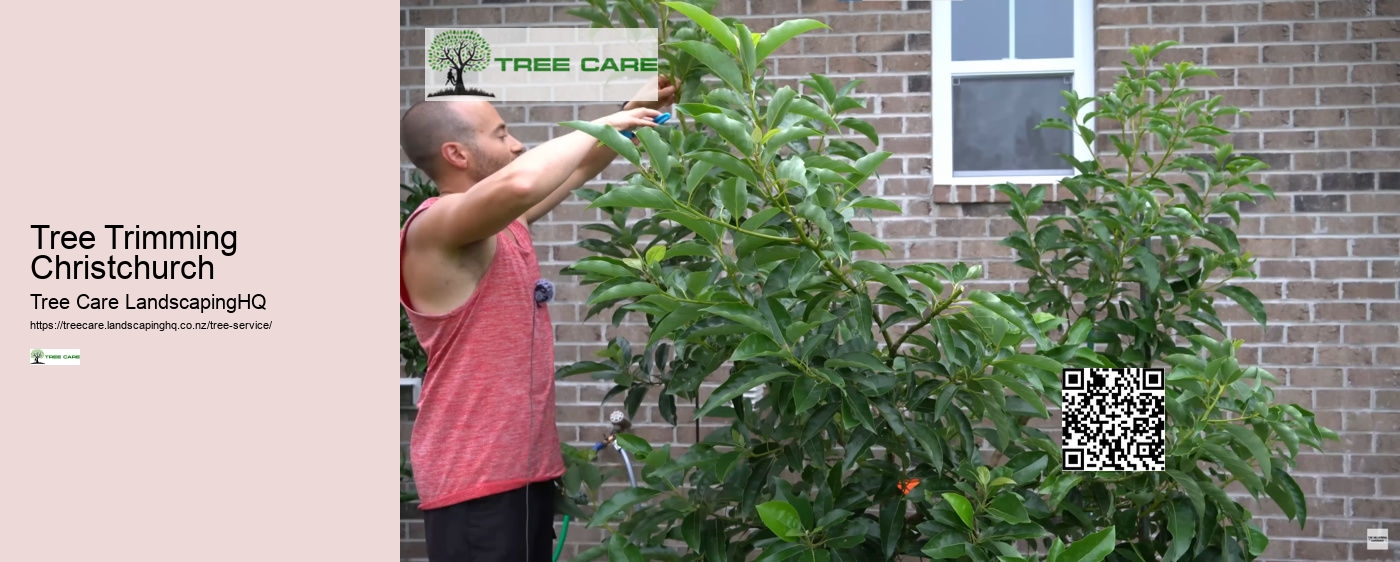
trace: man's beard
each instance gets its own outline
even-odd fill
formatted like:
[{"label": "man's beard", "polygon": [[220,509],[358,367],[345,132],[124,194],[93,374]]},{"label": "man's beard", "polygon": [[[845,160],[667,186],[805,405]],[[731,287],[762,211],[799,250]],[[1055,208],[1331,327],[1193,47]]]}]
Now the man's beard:
[{"label": "man's beard", "polygon": [[496,157],[486,158],[480,161],[481,165],[477,176],[482,179],[491,176],[503,168],[515,159],[515,155],[509,154],[503,157]]}]

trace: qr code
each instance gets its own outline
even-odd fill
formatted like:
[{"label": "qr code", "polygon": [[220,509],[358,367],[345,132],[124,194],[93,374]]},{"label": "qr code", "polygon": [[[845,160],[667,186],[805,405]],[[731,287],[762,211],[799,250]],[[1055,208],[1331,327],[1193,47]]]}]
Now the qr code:
[{"label": "qr code", "polygon": [[1113,369],[1087,368],[1083,369],[1064,369],[1062,373],[1062,466],[1066,471],[1165,471],[1165,371],[1160,368],[1131,368]]}]

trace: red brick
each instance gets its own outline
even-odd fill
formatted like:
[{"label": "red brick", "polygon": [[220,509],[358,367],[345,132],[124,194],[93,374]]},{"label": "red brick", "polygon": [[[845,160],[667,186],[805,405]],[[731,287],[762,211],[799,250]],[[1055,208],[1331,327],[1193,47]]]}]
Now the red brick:
[{"label": "red brick", "polygon": [[1250,22],[1259,20],[1259,4],[1247,4],[1206,5],[1206,22],[1218,23]]},{"label": "red brick", "polygon": [[1319,222],[1318,233],[1323,234],[1363,234],[1372,233],[1374,224],[1372,217],[1364,216],[1323,216],[1318,218]]},{"label": "red brick", "polygon": [[1295,20],[1314,19],[1316,14],[1314,2],[1295,1],[1293,2],[1269,2],[1263,3],[1262,20]]},{"label": "red brick", "polygon": [[1356,40],[1371,39],[1393,39],[1400,36],[1400,19],[1385,20],[1381,19],[1368,19],[1352,23],[1352,33],[1351,38]]},{"label": "red brick", "polygon": [[1341,369],[1312,367],[1291,368],[1286,380],[1289,387],[1294,388],[1304,387],[1319,388],[1339,388],[1345,386],[1345,378]]},{"label": "red brick", "polygon": [[1149,7],[1145,6],[1119,7],[1115,6],[1103,6],[1096,10],[1097,26],[1143,25],[1149,23]]},{"label": "red brick", "polygon": [[1400,67],[1393,63],[1386,64],[1367,64],[1355,65],[1352,69],[1351,84],[1394,84],[1400,80]]},{"label": "red brick", "polygon": [[1315,399],[1313,409],[1322,410],[1347,410],[1361,408],[1369,408],[1371,400],[1371,391],[1366,389],[1317,389],[1315,393]]},{"label": "red brick", "polygon": [[1373,146],[1373,130],[1366,129],[1358,130],[1345,129],[1347,130],[1329,130],[1319,131],[1317,143],[1319,147],[1336,148],[1361,148]]},{"label": "red brick", "polygon": [[1376,478],[1360,477],[1344,477],[1334,476],[1321,479],[1322,493],[1328,495],[1339,495],[1355,497],[1368,497],[1375,494],[1377,486]]},{"label": "red brick", "polygon": [[1381,16],[1400,16],[1400,0],[1376,0],[1376,15]]},{"label": "red brick", "polygon": [[1361,299],[1396,299],[1396,282],[1376,281],[1374,282],[1354,282],[1344,283],[1342,289],[1342,298],[1350,300]]},{"label": "red brick", "polygon": [[829,54],[846,55],[854,53],[854,36],[848,35],[810,35],[802,38],[802,53],[809,55]]},{"label": "red brick", "polygon": [[[412,27],[426,27],[449,26],[455,24],[454,15],[454,10],[450,9],[413,9],[408,11],[408,25]],[[495,12],[497,17],[496,21],[491,23],[499,23],[500,9],[487,9]],[[421,40],[417,44],[422,45]]]},{"label": "red brick", "polygon": [[1322,66],[1308,65],[1292,67],[1292,78],[1294,84],[1343,84],[1347,82],[1348,67],[1344,65],[1336,65]]},{"label": "red brick", "polygon": [[1357,455],[1352,457],[1352,473],[1385,475],[1389,476],[1400,473],[1400,455]]},{"label": "red brick", "polygon": [[1176,6],[1158,5],[1151,8],[1151,23],[1155,25],[1165,24],[1198,23],[1202,21],[1203,11],[1201,6],[1193,5],[1182,5]]},{"label": "red brick", "polygon": [[1297,127],[1338,127],[1347,125],[1347,114],[1345,109],[1325,108],[1319,109],[1298,109],[1293,111],[1293,125]]},{"label": "red brick", "polygon": [[1261,278],[1288,278],[1299,277],[1304,278],[1311,277],[1311,263],[1307,261],[1295,260],[1259,260],[1258,263]]},{"label": "red brick", "polygon": [[1329,238],[1308,237],[1296,239],[1295,255],[1302,257],[1343,257],[1347,255],[1348,240],[1340,238]]},{"label": "red brick", "polygon": [[1336,279],[1355,278],[1366,277],[1368,269],[1366,262],[1359,260],[1328,260],[1318,264],[1315,269],[1317,278],[1324,279]]},{"label": "red brick", "polygon": [[1290,343],[1340,343],[1340,327],[1333,325],[1324,325],[1320,326],[1307,325],[1303,326],[1287,326],[1286,341]]},{"label": "red brick", "polygon": [[[1302,171],[1307,170],[1333,170],[1348,167],[1348,154],[1344,152],[1302,152],[1294,155],[1294,169]],[[1337,113],[1344,115],[1339,109]]]},{"label": "red brick", "polygon": [[1345,329],[1344,343],[1357,345],[1366,344],[1392,344],[1400,343],[1400,329],[1393,325],[1347,325]]},{"label": "red brick", "polygon": [[878,71],[878,57],[874,55],[866,55],[862,56],[833,56],[828,58],[828,72],[834,74],[856,74],[873,73]]},{"label": "red brick", "polygon": [[1129,29],[1129,42],[1132,44],[1154,44],[1163,41],[1171,40],[1180,41],[1181,37],[1181,27],[1135,27]]},{"label": "red brick", "polygon": [[1352,127],[1372,127],[1379,126],[1382,120],[1381,113],[1375,108],[1369,107],[1367,108],[1349,108],[1345,110],[1347,117],[1346,124]]},{"label": "red brick", "polygon": [[[1371,150],[1367,151],[1357,151],[1351,153],[1351,164],[1354,169],[1379,169],[1394,168],[1396,162],[1400,162],[1400,150]],[[1400,212],[1400,206],[1395,205],[1393,201],[1387,201],[1386,208],[1392,212]]]},{"label": "red brick", "polygon": [[1317,351],[1317,364],[1337,364],[1337,366],[1358,366],[1358,364],[1372,364],[1371,355],[1371,348],[1357,348],[1357,346],[1318,346]]},{"label": "red brick", "polygon": [[1372,60],[1372,49],[1370,44],[1356,43],[1341,43],[1337,44],[1324,44],[1319,46],[1317,59],[1321,62],[1359,62]]},{"label": "red brick", "polygon": [[[1287,298],[1308,300],[1323,299],[1336,299],[1340,293],[1340,288],[1337,283],[1333,283],[1318,281],[1289,281],[1285,288]],[[1293,332],[1290,330],[1290,337]]]},{"label": "red brick", "polygon": [[1357,321],[1366,319],[1366,305],[1359,303],[1319,303],[1314,306],[1314,320],[1319,321],[1335,322],[1340,321]]},{"label": "red brick", "polygon": [[1206,58],[1206,64],[1210,66],[1229,66],[1258,64],[1260,60],[1260,50],[1258,46],[1214,46],[1207,49]]},{"label": "red brick", "polygon": [[1400,278],[1400,260],[1376,260],[1372,262],[1371,277],[1381,279]]},{"label": "red brick", "polygon": [[1313,45],[1303,45],[1290,44],[1286,45],[1266,45],[1262,47],[1262,63],[1295,63],[1314,62],[1318,57],[1318,48]]},{"label": "red brick", "polygon": [[[1351,209],[1360,210],[1365,209],[1365,213],[1400,213],[1400,193],[1354,193],[1351,197]],[[1375,150],[1368,153],[1351,153],[1351,165],[1359,170],[1365,170],[1365,168],[1379,168],[1379,165],[1368,165],[1372,163],[1381,164],[1388,156],[1391,164],[1400,161],[1400,151],[1383,151]],[[1358,154],[1366,154],[1376,159],[1372,161],[1365,160],[1357,161]],[[1380,240],[1380,238],[1368,238],[1368,240]]]},{"label": "red brick", "polygon": [[1271,107],[1294,106],[1305,106],[1310,107],[1316,104],[1318,90],[1314,88],[1272,88],[1263,90],[1263,102],[1265,106]]},{"label": "red brick", "polygon": [[[1378,86],[1376,89],[1375,101],[1379,104],[1400,104],[1400,85],[1390,85],[1388,86]],[[1392,146],[1400,144],[1400,141],[1393,141],[1388,145]],[[1384,131],[1390,134],[1395,134],[1395,129]]]},{"label": "red brick", "polygon": [[1183,44],[1192,45],[1219,43],[1234,43],[1236,39],[1236,28],[1232,26],[1189,26],[1184,28]]},{"label": "red brick", "polygon": [[1330,21],[1326,22],[1297,22],[1293,24],[1292,38],[1297,41],[1320,42],[1346,40],[1349,32],[1349,23],[1340,21]]},{"label": "red brick", "polygon": [[1368,105],[1372,103],[1372,87],[1325,87],[1318,90],[1318,98],[1321,105]]},{"label": "red brick", "polygon": [[[1267,132],[1263,134],[1263,148],[1274,149],[1294,149],[1313,148],[1316,144],[1316,131],[1283,131],[1281,132]],[[1269,101],[1266,94],[1266,103]]]},{"label": "red brick", "polygon": [[1285,42],[1290,40],[1291,32],[1291,24],[1284,23],[1282,24],[1268,24],[1240,26],[1238,30],[1238,41],[1242,43],[1270,43]]},{"label": "red brick", "polygon": [[882,71],[887,72],[902,72],[927,71],[930,67],[930,55],[926,54],[905,54],[901,55],[885,55],[881,57]]}]

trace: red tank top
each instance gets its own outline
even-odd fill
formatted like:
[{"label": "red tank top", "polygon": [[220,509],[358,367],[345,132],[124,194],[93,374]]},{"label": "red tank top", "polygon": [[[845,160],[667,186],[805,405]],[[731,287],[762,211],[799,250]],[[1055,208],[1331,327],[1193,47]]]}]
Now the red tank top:
[{"label": "red tank top", "polygon": [[400,236],[401,254],[400,296],[418,340],[429,356],[417,416],[411,437],[410,459],[421,510],[442,507],[559,477],[565,472],[555,420],[554,354],[551,322],[547,304],[536,306],[533,290],[540,273],[528,228],[516,221],[496,236],[496,252],[483,278],[465,304],[446,314],[430,315],[415,312],[402,277],[402,258],[408,225],[439,198],[425,201],[406,222]]}]

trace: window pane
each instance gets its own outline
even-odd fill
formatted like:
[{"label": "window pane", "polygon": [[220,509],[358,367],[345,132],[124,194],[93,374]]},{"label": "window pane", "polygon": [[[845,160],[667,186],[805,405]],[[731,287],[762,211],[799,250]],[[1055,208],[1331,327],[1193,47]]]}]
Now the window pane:
[{"label": "window pane", "polygon": [[980,60],[999,60],[1010,58],[1010,0],[960,0],[951,3],[952,47],[952,61]]},{"label": "window pane", "polygon": [[1069,58],[1073,56],[1073,0],[1015,0],[1015,57],[1019,59],[1058,58]]},{"label": "window pane", "polygon": [[1059,75],[1018,76],[955,77],[953,85],[953,168],[955,175],[975,175],[970,172],[1023,173],[1064,171],[1070,168],[1057,154],[1071,154],[1073,150],[1072,137],[1068,131],[1033,128],[1048,117],[1063,117],[1059,108],[1065,104],[1060,91],[1072,89],[1072,74]]}]

